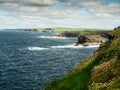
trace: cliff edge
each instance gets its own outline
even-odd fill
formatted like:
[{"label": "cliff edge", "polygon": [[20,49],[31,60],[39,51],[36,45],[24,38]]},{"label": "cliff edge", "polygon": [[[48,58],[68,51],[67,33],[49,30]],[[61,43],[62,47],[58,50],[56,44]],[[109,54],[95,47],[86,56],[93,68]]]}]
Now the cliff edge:
[{"label": "cliff edge", "polygon": [[77,41],[76,45],[82,45],[86,46],[91,45],[99,45],[107,41],[107,36],[106,38],[100,35],[101,34],[97,34],[95,35],[79,35],[78,38],[78,43]]},{"label": "cliff edge", "polygon": [[43,90],[120,90],[120,27],[116,28],[112,31],[107,34],[110,35],[109,40],[101,45],[99,49],[91,56],[87,58],[87,59],[80,63],[67,74],[64,77],[57,80],[52,81],[47,84]]}]

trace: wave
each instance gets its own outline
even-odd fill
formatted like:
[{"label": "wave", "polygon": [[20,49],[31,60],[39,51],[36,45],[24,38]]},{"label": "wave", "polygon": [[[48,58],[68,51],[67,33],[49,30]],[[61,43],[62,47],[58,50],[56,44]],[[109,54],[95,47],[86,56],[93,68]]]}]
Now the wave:
[{"label": "wave", "polygon": [[27,49],[31,51],[36,51],[45,50],[49,48],[37,47],[28,47]]},{"label": "wave", "polygon": [[59,35],[59,33],[54,33],[55,35]]},{"label": "wave", "polygon": [[83,47],[85,46],[77,46],[69,45],[65,45],[63,46],[53,46],[50,48],[55,48],[53,49],[58,48],[75,48],[77,49]]},{"label": "wave", "polygon": [[54,36],[38,36],[38,38],[42,38],[55,39],[66,39],[66,37],[62,37]]},{"label": "wave", "polygon": [[88,45],[90,46],[86,46],[86,48],[91,48],[100,47],[100,45]]},{"label": "wave", "polygon": [[92,48],[99,47],[99,45],[94,45],[84,46],[82,45],[76,46],[73,44],[69,45],[65,45],[61,46],[54,46],[50,47],[55,49],[56,47],[56,49],[63,48],[71,48],[75,49],[82,48]]},{"label": "wave", "polygon": [[72,49],[70,48],[74,49],[85,48],[96,48],[100,46],[101,45],[94,45],[84,46],[82,45],[76,46],[73,44],[69,45],[65,45],[57,46],[50,46],[49,48],[39,47],[33,47],[35,46],[26,48],[31,51],[38,51],[52,49]]}]

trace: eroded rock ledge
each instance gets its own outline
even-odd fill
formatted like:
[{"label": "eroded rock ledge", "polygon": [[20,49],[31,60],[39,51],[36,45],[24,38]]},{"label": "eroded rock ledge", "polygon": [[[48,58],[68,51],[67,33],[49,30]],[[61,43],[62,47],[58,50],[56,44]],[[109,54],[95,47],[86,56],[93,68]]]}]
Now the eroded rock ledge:
[{"label": "eroded rock ledge", "polygon": [[82,45],[86,46],[91,45],[99,45],[107,41],[107,38],[104,37],[100,35],[79,35],[78,38],[78,43],[77,41],[76,45]]},{"label": "eroded rock ledge", "polygon": [[65,33],[61,33],[57,36],[62,37],[78,37],[80,33],[78,32],[63,32]]}]

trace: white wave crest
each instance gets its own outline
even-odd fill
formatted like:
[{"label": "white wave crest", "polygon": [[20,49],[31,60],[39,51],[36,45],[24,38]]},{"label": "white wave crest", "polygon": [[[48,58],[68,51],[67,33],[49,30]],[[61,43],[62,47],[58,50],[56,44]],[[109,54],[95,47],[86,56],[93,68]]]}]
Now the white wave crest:
[{"label": "white wave crest", "polygon": [[91,45],[87,46],[87,48],[93,48],[101,46],[99,45]]},{"label": "white wave crest", "polygon": [[51,48],[55,49],[66,48],[71,48],[75,49],[84,48],[92,48],[99,47],[99,45],[94,45],[84,46],[82,45],[76,46],[72,44],[73,45],[69,45],[57,46],[52,46]]},{"label": "white wave crest", "polygon": [[59,33],[54,33],[55,35],[59,35]]},{"label": "white wave crest", "polygon": [[80,46],[70,45],[65,45],[63,46],[53,46],[50,48],[55,48],[53,49],[58,48],[77,48],[75,49],[80,48],[85,47],[81,45]]},{"label": "white wave crest", "polygon": [[35,46],[26,48],[31,51],[38,51],[52,49],[72,49],[70,48],[74,49],[85,48],[95,48],[101,46],[99,45],[95,45],[83,46],[84,45],[75,46],[73,43],[72,45],[68,45],[58,46],[52,46],[48,48],[38,47],[33,47]]},{"label": "white wave crest", "polygon": [[66,37],[62,37],[54,36],[38,36],[38,38],[42,38],[55,39],[66,39]]},{"label": "white wave crest", "polygon": [[45,50],[49,48],[37,47],[28,47],[28,50],[32,51],[36,51]]}]

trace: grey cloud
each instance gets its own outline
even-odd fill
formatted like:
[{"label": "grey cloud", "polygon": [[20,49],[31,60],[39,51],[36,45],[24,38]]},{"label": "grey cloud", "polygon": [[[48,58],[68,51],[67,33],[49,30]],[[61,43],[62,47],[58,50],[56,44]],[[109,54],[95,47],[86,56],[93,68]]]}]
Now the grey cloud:
[{"label": "grey cloud", "polygon": [[33,13],[34,11],[34,13],[39,12],[41,12],[45,10],[46,12],[45,8],[48,8],[52,6],[56,1],[57,0],[0,0],[0,9],[6,10],[14,13],[27,12],[25,13],[29,12]]},{"label": "grey cloud", "polygon": [[20,1],[16,0],[0,0],[0,4],[7,3],[18,3]]},{"label": "grey cloud", "polygon": [[45,6],[53,5],[54,4],[56,0],[3,0],[5,1],[1,0],[0,0],[0,4],[7,4],[5,3],[9,4],[7,3],[11,4],[16,3],[17,4],[31,6],[42,6],[40,7]]},{"label": "grey cloud", "polygon": [[[99,14],[103,15],[101,14],[106,15],[120,15],[120,4],[116,3],[112,3],[112,4],[107,2],[107,0],[76,0],[78,1],[74,4],[76,4],[75,6],[72,2],[71,5],[72,6],[78,8],[82,8],[83,7],[87,8],[88,12],[92,14]],[[120,1],[120,0],[117,0],[119,1]]]},{"label": "grey cloud", "polygon": [[[15,4],[13,3],[18,4],[20,4],[22,7],[22,5],[27,6],[32,6],[41,7],[50,6],[56,3],[57,1],[65,3],[63,2],[65,2],[68,8],[69,7],[82,7],[86,5],[87,3],[88,5],[86,6],[90,6],[92,2],[93,3],[94,2],[95,3],[99,3],[103,5],[106,5],[107,4],[107,0],[0,0],[0,4],[7,4],[5,3],[9,4],[7,3],[11,4]],[[120,0],[118,0],[116,1],[120,1]]]},{"label": "grey cloud", "polygon": [[[64,3],[65,1],[66,6],[65,4],[65,9],[71,9],[71,10],[75,8],[80,8],[85,7],[87,8],[89,12],[94,13],[95,11],[95,13],[99,11],[102,12],[109,12],[113,13],[111,12],[116,13],[114,12],[118,13],[117,12],[119,13],[119,10],[118,9],[120,8],[119,4],[118,6],[114,5],[109,5],[107,2],[107,0],[0,0],[0,8],[5,8],[13,10],[18,10],[18,12],[21,8],[26,7],[36,8],[38,10],[42,10],[42,9],[50,7],[57,2],[57,1],[62,2]],[[64,10],[64,9],[61,5],[63,12]],[[120,0],[116,0],[119,1],[120,1]]]},{"label": "grey cloud", "polygon": [[26,5],[35,6],[46,6],[53,5],[55,2],[55,0],[23,0],[23,1]]},{"label": "grey cloud", "polygon": [[[80,17],[80,14],[76,15],[75,14],[77,13],[73,9],[86,7],[88,9],[89,13],[90,16],[89,17],[95,16],[95,15],[101,17],[105,16],[105,17],[113,15],[116,16],[114,15],[119,15],[120,13],[120,6],[117,4],[111,4],[111,5],[106,2],[106,0],[0,0],[0,8],[3,9],[11,10],[13,13],[14,11],[15,17],[18,17],[19,14],[21,14],[20,18],[21,17],[25,14],[25,15],[29,15],[39,13],[45,16],[46,14],[46,17],[55,18],[64,18],[69,17],[71,15],[75,16],[73,17],[70,18],[79,17]],[[61,11],[55,9],[50,6],[54,5],[57,1],[65,3],[66,5],[65,9],[63,8],[62,7]],[[65,17],[61,17],[62,14]],[[42,15],[37,15],[40,16]],[[85,16],[88,17],[87,15]],[[119,1],[120,1],[120,0],[117,0]],[[66,17],[65,16],[66,14]]]},{"label": "grey cloud", "polygon": [[59,0],[57,1],[66,2],[71,2],[73,0]]}]

